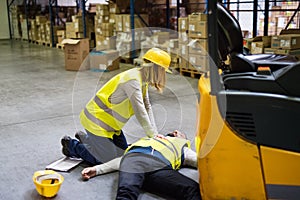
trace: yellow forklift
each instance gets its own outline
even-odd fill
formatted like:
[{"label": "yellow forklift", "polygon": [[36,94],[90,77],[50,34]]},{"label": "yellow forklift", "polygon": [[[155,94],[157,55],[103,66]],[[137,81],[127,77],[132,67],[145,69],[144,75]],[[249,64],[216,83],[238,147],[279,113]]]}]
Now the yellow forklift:
[{"label": "yellow forklift", "polygon": [[242,33],[238,22],[226,8],[215,0],[208,0],[208,20],[210,67],[210,71],[199,79],[200,100],[198,110],[198,129],[196,138],[198,157],[198,166],[200,177],[200,187],[202,198],[206,200],[245,200],[252,199],[256,200],[271,199],[300,199],[300,63],[293,56],[264,54],[256,55],[250,55],[244,50]]}]

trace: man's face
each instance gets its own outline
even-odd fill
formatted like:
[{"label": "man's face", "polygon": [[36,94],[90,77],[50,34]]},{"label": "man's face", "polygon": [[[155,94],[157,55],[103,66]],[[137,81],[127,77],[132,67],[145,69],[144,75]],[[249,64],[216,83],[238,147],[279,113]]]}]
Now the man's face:
[{"label": "man's face", "polygon": [[186,135],[183,133],[177,130],[176,130],[172,132],[175,138],[176,137],[186,139]]}]

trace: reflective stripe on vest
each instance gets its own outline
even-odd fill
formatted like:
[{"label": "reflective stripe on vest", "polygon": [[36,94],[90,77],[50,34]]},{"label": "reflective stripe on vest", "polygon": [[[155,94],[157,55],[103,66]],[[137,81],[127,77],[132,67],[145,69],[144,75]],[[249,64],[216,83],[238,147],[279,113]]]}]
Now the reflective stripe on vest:
[{"label": "reflective stripe on vest", "polygon": [[131,80],[137,80],[140,84],[141,90],[143,90],[141,76],[139,69],[135,68],[134,69],[128,70],[117,75],[106,83],[97,93],[94,98],[90,100],[85,109],[81,112],[80,116],[80,120],[83,127],[93,134],[98,135],[104,137],[112,138],[115,132],[119,132],[132,115],[134,115],[134,111],[130,102],[129,98],[127,97],[121,102],[117,104],[114,104],[109,101],[109,99],[116,90],[120,84],[123,84]]},{"label": "reflective stripe on vest", "polygon": [[151,138],[145,137],[132,144],[126,151],[126,152],[130,150],[131,148],[136,147],[151,147],[162,154],[171,164],[173,169],[179,169],[181,166],[181,160],[183,152],[183,147],[187,146],[186,147],[190,148],[190,143],[188,140],[180,138],[174,137],[166,137],[165,139],[159,138]]}]

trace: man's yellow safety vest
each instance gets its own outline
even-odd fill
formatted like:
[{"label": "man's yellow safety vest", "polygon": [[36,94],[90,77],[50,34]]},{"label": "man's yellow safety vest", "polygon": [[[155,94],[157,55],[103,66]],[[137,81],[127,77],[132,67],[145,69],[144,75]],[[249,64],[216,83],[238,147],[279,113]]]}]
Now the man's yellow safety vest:
[{"label": "man's yellow safety vest", "polygon": [[170,137],[168,136],[164,138],[152,138],[146,137],[142,138],[136,142],[126,149],[125,153],[129,151],[131,149],[135,147],[151,147],[155,150],[161,153],[171,164],[173,169],[177,170],[181,167],[182,163],[183,148],[186,147],[190,148],[190,141],[188,140],[176,137]]},{"label": "man's yellow safety vest", "polygon": [[114,104],[109,101],[109,97],[115,92],[119,85],[135,79],[140,83],[141,90],[143,91],[144,96],[148,87],[148,86],[143,87],[141,75],[139,69],[135,68],[121,73],[117,75],[106,83],[96,94],[94,98],[89,101],[85,108],[80,114],[80,121],[84,128],[90,132],[96,135],[109,138],[112,138],[114,134],[120,134],[120,131],[125,124],[134,113],[132,105],[128,97],[120,103]]}]

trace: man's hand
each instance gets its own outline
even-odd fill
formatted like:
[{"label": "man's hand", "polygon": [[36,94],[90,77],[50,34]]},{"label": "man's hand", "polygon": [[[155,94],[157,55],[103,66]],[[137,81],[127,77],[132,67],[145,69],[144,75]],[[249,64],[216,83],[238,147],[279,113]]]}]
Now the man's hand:
[{"label": "man's hand", "polygon": [[96,176],[96,168],[94,167],[86,167],[88,168],[84,168],[81,173],[82,175],[83,180],[88,180],[93,177]]}]

